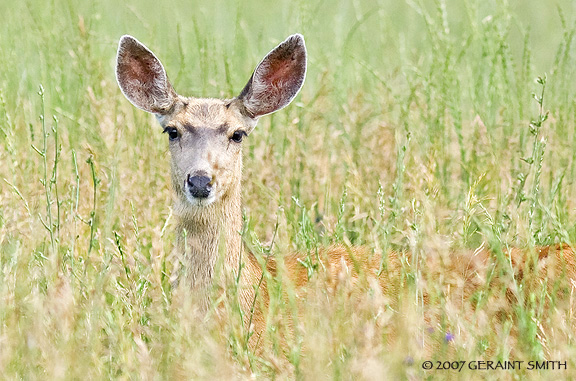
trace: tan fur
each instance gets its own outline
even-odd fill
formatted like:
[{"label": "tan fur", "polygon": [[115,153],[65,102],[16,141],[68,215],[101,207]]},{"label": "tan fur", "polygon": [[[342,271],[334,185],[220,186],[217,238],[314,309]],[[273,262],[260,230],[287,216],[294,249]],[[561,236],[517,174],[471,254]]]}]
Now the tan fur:
[{"label": "tan fur", "polygon": [[[187,272],[184,281],[200,294],[213,283],[216,263],[223,247],[224,254],[224,275],[231,279],[236,277],[240,268],[239,300],[247,322],[251,321],[257,338],[265,326],[265,315],[269,301],[262,267],[253,254],[244,249],[240,234],[242,227],[241,204],[242,146],[232,139],[235,132],[251,133],[260,116],[277,110],[289,103],[299,90],[305,75],[305,46],[300,35],[290,37],[282,44],[266,56],[239,97],[229,100],[188,98],[176,95],[167,79],[161,64],[151,52],[132,37],[124,36],[120,42],[117,71],[118,82],[127,98],[137,106],[156,115],[162,127],[177,135],[177,139],[169,141],[173,186],[175,193],[174,213],[178,218],[178,240],[177,249],[184,260]],[[513,249],[504,254],[509,261],[508,277],[504,280],[490,276],[494,269],[494,255],[487,250],[453,253],[447,257],[427,255],[423,282],[442,279],[443,292],[456,300],[468,301],[479,288],[494,286],[512,280],[523,281],[528,289],[536,291],[544,285],[550,294],[567,295],[576,283],[576,262],[574,251],[566,245],[538,248],[533,251]],[[373,253],[366,248],[333,246],[310,256],[317,266],[328,288],[336,289],[341,282],[365,281],[364,285],[379,285],[380,291],[393,302],[402,288],[401,274],[403,267],[412,260],[410,254],[387,253],[383,272],[381,253]],[[307,269],[301,262],[305,254],[291,254],[283,257],[283,271],[297,289],[308,283]],[[187,188],[187,179],[198,173],[211,179],[210,195],[205,198],[194,198]],[[273,276],[279,271],[277,262],[272,257],[265,260],[266,271]],[[555,285],[555,280],[565,276],[572,284]],[[507,303],[517,298],[517,291],[510,288]],[[259,284],[260,303],[255,303],[255,286]],[[429,296],[423,294],[425,303]]]}]

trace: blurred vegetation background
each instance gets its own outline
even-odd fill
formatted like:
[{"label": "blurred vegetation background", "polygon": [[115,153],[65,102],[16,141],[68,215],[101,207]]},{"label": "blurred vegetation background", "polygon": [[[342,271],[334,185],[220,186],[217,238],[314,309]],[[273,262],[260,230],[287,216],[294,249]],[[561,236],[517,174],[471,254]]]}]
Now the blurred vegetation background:
[{"label": "blurred vegetation background", "polygon": [[[399,377],[426,377],[419,364],[427,359],[549,359],[570,361],[566,372],[519,373],[525,377],[574,375],[575,333],[571,314],[545,314],[537,304],[532,310],[518,306],[493,333],[440,302],[433,307],[443,323],[425,322],[419,300],[421,269],[417,263],[406,269],[407,290],[415,296],[414,311],[393,311],[373,328],[374,316],[342,308],[331,316],[314,303],[302,314],[302,330],[284,352],[273,345],[260,356],[239,344],[240,319],[226,309],[224,329],[212,319],[222,313],[214,306],[207,318],[197,317],[186,296],[174,297],[168,281],[173,238],[169,165],[166,141],[153,117],[132,107],[119,91],[113,74],[118,37],[130,33],[151,48],[164,64],[175,89],[184,96],[233,97],[241,90],[259,60],[286,36],[297,32],[305,35],[310,63],[304,88],[292,106],[262,120],[244,146],[244,204],[249,245],[266,246],[280,223],[273,253],[310,249],[336,242],[351,242],[379,250],[410,250],[417,258],[486,246],[494,250],[575,241],[575,73],[574,44],[576,3],[570,0],[544,1],[457,0],[170,1],[38,1],[0,2],[0,373],[9,379],[137,378],[150,379],[230,377],[372,378],[391,370]],[[421,343],[441,341],[447,332],[456,332],[456,338],[439,346]],[[372,326],[370,345],[361,340]],[[553,334],[542,327],[557,326]],[[322,335],[310,333],[320,326]]]}]

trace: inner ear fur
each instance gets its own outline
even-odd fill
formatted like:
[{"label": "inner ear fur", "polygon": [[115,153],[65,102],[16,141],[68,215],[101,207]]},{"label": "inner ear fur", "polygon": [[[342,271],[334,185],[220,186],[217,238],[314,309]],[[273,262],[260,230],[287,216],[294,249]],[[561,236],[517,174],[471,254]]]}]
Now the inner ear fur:
[{"label": "inner ear fur", "polygon": [[164,68],[161,62],[147,47],[131,36],[125,35],[120,40],[117,55],[116,75],[119,86],[126,98],[137,107],[148,112],[162,115],[167,113],[172,107],[177,99],[177,95],[169,81]]},{"label": "inner ear fur", "polygon": [[242,103],[246,114],[252,118],[256,118],[279,110],[288,105],[298,93],[303,84],[306,73],[306,63],[307,63],[305,42],[303,36],[295,33],[267,54],[256,68],[248,82],[238,97]]}]

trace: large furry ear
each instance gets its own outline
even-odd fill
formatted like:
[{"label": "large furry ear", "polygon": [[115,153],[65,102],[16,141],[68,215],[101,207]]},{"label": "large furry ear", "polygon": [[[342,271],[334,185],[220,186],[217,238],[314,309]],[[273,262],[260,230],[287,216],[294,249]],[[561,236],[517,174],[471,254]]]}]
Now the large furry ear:
[{"label": "large furry ear", "polygon": [[303,35],[295,34],[290,36],[269,53],[265,57],[256,68],[252,76],[238,97],[244,107],[244,111],[249,117],[256,119],[261,116],[274,112],[288,105],[296,95],[302,86],[305,78],[306,70],[306,49]]},{"label": "large furry ear", "polygon": [[119,86],[126,98],[137,107],[148,112],[162,115],[167,113],[172,107],[178,97],[168,79],[163,66],[156,56],[145,46],[132,36],[125,35],[120,38],[117,55],[116,75]]}]

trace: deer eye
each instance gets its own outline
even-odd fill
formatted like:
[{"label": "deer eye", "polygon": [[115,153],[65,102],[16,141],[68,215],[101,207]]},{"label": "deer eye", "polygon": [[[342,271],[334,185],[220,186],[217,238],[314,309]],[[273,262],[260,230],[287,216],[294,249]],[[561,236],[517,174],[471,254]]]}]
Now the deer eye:
[{"label": "deer eye", "polygon": [[178,139],[179,138],[179,134],[178,130],[174,127],[165,127],[163,133],[167,133],[170,141],[173,141]]},{"label": "deer eye", "polygon": [[244,136],[247,136],[246,132],[242,130],[238,130],[233,133],[233,135],[229,139],[236,143],[241,143],[243,139]]}]

